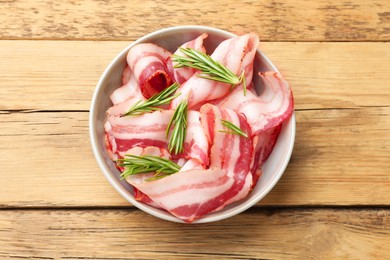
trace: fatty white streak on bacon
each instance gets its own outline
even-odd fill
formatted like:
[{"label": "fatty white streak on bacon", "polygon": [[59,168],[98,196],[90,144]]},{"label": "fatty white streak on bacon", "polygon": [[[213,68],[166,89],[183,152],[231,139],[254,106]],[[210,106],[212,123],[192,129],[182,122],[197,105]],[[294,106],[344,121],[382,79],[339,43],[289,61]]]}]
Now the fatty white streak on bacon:
[{"label": "fatty white streak on bacon", "polygon": [[130,98],[144,99],[144,98],[140,90],[140,88],[134,75],[132,73],[131,75],[128,82],[126,83],[121,87],[117,89],[111,94],[110,98],[113,104],[115,105],[124,101]]},{"label": "fatty white streak on bacon", "polygon": [[107,110],[106,113],[107,116],[119,116],[125,114],[135,103],[140,101],[145,103],[146,99],[143,96],[141,92],[138,84],[134,76],[132,76],[130,81],[125,85],[115,90],[110,97],[114,105]]},{"label": "fatty white streak on bacon", "polygon": [[[215,211],[221,210],[222,209],[227,205],[245,198],[252,189],[253,185],[254,187],[253,180],[253,174],[249,174],[251,173],[247,174],[244,180],[241,180],[239,181],[243,183],[243,185],[236,195],[225,201],[223,205],[220,207],[214,210]],[[235,180],[236,185],[237,184],[237,180]]]},{"label": "fatty white streak on bacon", "polygon": [[[246,82],[251,82],[253,74],[253,61],[259,42],[257,35],[251,33],[242,36],[229,39],[221,43],[215,50],[211,56],[214,60],[219,61],[234,73],[239,76],[245,70]],[[171,102],[171,108],[176,108],[184,98],[188,97],[189,108],[198,109],[203,104],[209,101],[223,97],[228,94],[231,87],[229,84],[206,79],[199,77],[199,73],[196,73],[187,81],[181,85],[177,92],[178,93],[183,93]]]},{"label": "fatty white streak on bacon", "polygon": [[126,85],[129,81],[131,77],[132,72],[129,66],[130,65],[126,65],[126,66],[122,74],[122,85]]},{"label": "fatty white streak on bacon", "polygon": [[244,70],[246,82],[250,83],[252,81],[253,73],[253,63],[256,52],[259,45],[259,39],[257,35],[253,33],[250,33],[245,35],[237,37],[232,38],[224,41],[217,47],[211,56],[213,59],[219,61],[239,77]]},{"label": "fatty white streak on bacon", "polygon": [[174,111],[170,110],[164,110],[160,111],[156,111],[151,113],[147,113],[137,116],[130,116],[122,117],[114,115],[107,115],[106,131],[112,143],[114,153],[119,152],[124,152],[136,146],[144,147],[151,146],[155,146],[166,149],[166,129]]},{"label": "fatty white streak on bacon", "polygon": [[145,101],[147,99],[136,97],[129,97],[129,98],[122,102],[118,103],[111,107],[106,111],[106,115],[109,116],[120,116],[124,114],[137,102],[141,100],[141,101]]},{"label": "fatty white streak on bacon", "polygon": [[254,135],[272,128],[280,124],[292,114],[293,110],[293,99],[292,92],[287,83],[278,72],[266,72],[264,73],[258,73],[263,82],[260,95],[258,96],[250,90],[244,96],[243,89],[239,86],[228,96],[217,104],[221,107],[232,109],[239,113],[244,114],[252,130],[252,134]]},{"label": "fatty white streak on bacon", "polygon": [[[108,114],[107,118],[108,120],[105,126],[106,127],[107,139],[111,145],[113,153],[119,153],[128,150],[135,146],[145,147],[148,146],[156,146],[162,148],[167,149],[170,134],[166,139],[166,129],[174,112],[173,110],[162,110],[150,113],[146,113],[138,116],[129,116],[123,117],[113,114]],[[196,159],[205,165],[209,165],[208,150],[208,144],[205,133],[200,122],[200,116],[198,111],[188,111],[187,124],[187,133],[184,142],[184,151],[176,157],[183,157],[187,159]]]},{"label": "fatty white streak on bacon", "polygon": [[204,164],[202,163],[197,159],[188,159],[181,168],[180,171],[185,171],[197,169],[199,170],[204,169],[206,168]]},{"label": "fatty white streak on bacon", "polygon": [[[186,81],[193,75],[194,75],[197,70],[193,68],[185,67],[187,68],[174,68],[176,64],[178,63],[174,62],[172,64],[173,68],[173,72],[175,80],[180,84],[184,83]],[[179,47],[186,48],[191,48],[201,52],[206,53],[206,50],[203,45],[203,40],[209,36],[205,33],[195,39],[191,41],[185,43],[181,46]],[[180,49],[177,49],[175,53],[174,52],[175,55],[184,56]]]},{"label": "fatty white streak on bacon", "polygon": [[208,157],[209,144],[207,140],[206,134],[201,124],[200,119],[200,113],[197,111],[189,110],[187,117],[187,131],[186,136],[184,142],[184,150],[183,154],[186,158],[191,159],[196,159],[200,161],[203,165],[208,166],[209,164],[209,155]]},{"label": "fatty white streak on bacon", "polygon": [[[155,173],[151,171],[151,173],[133,175],[126,178],[127,182],[133,185],[134,195],[135,199],[148,205],[152,206],[156,208],[161,208],[159,201],[157,202],[153,201],[149,196],[137,188],[135,186],[141,187],[147,183],[146,179],[153,177]],[[139,147],[135,147],[126,152],[126,154],[131,154],[141,156],[149,155],[156,156],[163,158],[168,159],[170,158],[170,154],[167,150],[156,147],[149,147],[143,148]],[[205,170],[204,166],[195,159],[190,159],[184,164],[180,170],[180,172],[192,170]],[[159,181],[156,180],[152,182]]]},{"label": "fatty white streak on bacon", "polygon": [[236,134],[220,132],[221,131],[231,131],[221,124],[221,119],[227,120],[237,126],[250,136],[250,128],[243,116],[229,109],[222,109],[210,104],[206,104],[201,107],[201,121],[205,129],[208,129],[208,138],[212,145],[210,149],[210,167],[216,167],[220,168],[230,177],[234,179],[234,185],[230,192],[230,197],[227,197],[226,200],[218,209],[230,203],[244,198],[249,192],[252,185],[252,176],[250,173],[250,165],[253,152],[253,146],[252,139],[241,136]]},{"label": "fatty white streak on bacon", "polygon": [[148,43],[141,43],[131,48],[127,56],[127,61],[131,70],[134,74],[140,87],[142,93],[145,98],[149,98],[155,94],[160,92],[170,85],[171,85],[172,81],[171,77],[169,75],[168,70],[166,64],[167,60],[170,58],[171,54],[170,52],[154,44]]},{"label": "fatty white streak on bacon", "polygon": [[148,195],[151,199],[176,217],[186,222],[191,222],[221,206],[221,203],[226,200],[225,197],[234,184],[233,178],[229,177],[219,168],[211,168],[206,170],[201,170],[195,169],[186,171],[182,171],[156,181],[146,182],[142,184],[132,183],[139,190]]}]

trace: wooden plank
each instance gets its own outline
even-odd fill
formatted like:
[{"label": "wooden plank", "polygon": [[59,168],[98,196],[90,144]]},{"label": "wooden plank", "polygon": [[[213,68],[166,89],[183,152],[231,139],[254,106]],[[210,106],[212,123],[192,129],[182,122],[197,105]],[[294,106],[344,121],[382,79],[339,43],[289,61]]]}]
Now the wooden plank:
[{"label": "wooden plank", "polygon": [[[390,196],[384,196],[390,189],[390,157],[390,107],[375,108],[310,110],[297,111],[297,132],[295,146],[291,161],[283,177],[273,191],[258,205],[390,205]],[[54,206],[58,207],[69,206],[75,207],[94,206],[125,206],[129,205],[108,183],[99,169],[90,149],[88,130],[88,113],[64,112],[41,112],[39,113],[22,113],[0,114],[0,188],[0,207],[41,207]]]},{"label": "wooden plank", "polygon": [[219,222],[197,225],[186,225],[160,220],[137,210],[76,210],[72,211],[54,210],[25,211],[21,210],[1,211],[0,218],[0,256],[14,258],[65,259],[204,259],[388,259],[390,255],[388,246],[390,242],[390,210],[331,210],[327,209],[307,210],[267,210],[253,209],[237,216]]},{"label": "wooden plank", "polygon": [[[127,46],[127,42],[115,42],[41,41],[0,41],[0,87],[0,110],[85,110],[89,109],[92,94],[98,80],[104,69],[120,50]],[[363,106],[390,106],[390,93],[389,89],[390,75],[390,43],[266,43],[261,43],[261,48],[278,67],[293,88],[296,108],[301,109],[328,108],[347,108]]]},{"label": "wooden plank", "polygon": [[288,2],[280,0],[252,1],[238,2],[233,0],[213,1],[149,1],[133,0],[111,2],[89,0],[81,2],[71,0],[56,2],[50,0],[38,1],[1,1],[0,17],[0,39],[45,39],[134,40],[148,33],[162,28],[179,25],[197,24],[215,27],[235,32],[257,32],[264,41],[390,41],[390,1],[376,0],[357,0],[352,2],[348,1],[328,0],[313,1],[297,0]]},{"label": "wooden plank", "polygon": [[[2,187],[0,191],[0,205],[4,207],[11,206],[22,207],[39,206],[80,206],[109,205],[128,205],[128,203],[123,199],[111,188],[98,167],[92,153],[88,132],[88,113],[34,113],[22,114],[18,113],[8,114],[0,114],[2,128],[0,132],[0,140],[4,141],[0,146],[0,166],[1,172],[0,176]],[[20,165],[23,160],[24,167]]]},{"label": "wooden plank", "polygon": [[90,101],[95,87],[105,68],[121,49],[125,48],[129,44],[124,42],[113,42],[108,44],[104,42],[76,42],[48,41],[0,41],[0,76],[1,80],[0,87],[0,110],[14,109],[18,110],[28,109],[59,110],[89,110]]}]

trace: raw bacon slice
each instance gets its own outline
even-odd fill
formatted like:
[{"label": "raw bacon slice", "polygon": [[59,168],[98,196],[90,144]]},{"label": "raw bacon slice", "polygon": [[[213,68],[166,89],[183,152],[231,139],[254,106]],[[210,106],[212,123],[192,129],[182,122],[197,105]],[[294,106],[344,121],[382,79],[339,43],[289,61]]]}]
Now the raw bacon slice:
[{"label": "raw bacon slice", "polygon": [[[251,82],[253,74],[253,61],[259,42],[257,35],[251,33],[242,36],[229,39],[221,43],[215,50],[211,56],[214,59],[220,62],[238,76],[245,70],[246,82]],[[188,97],[188,108],[196,109],[208,101],[224,97],[229,91],[232,85],[202,78],[201,79],[197,72],[176,91],[183,94],[171,101],[171,108],[176,108],[183,99]]]},{"label": "raw bacon slice", "polygon": [[[143,156],[148,155],[155,156],[167,159],[170,159],[170,154],[166,149],[153,146],[143,147],[136,146],[124,152],[120,153],[122,159],[126,156],[124,155],[130,155]],[[126,181],[133,183],[141,183],[145,182],[145,178],[146,179],[154,176],[154,172],[150,172],[152,173],[141,174],[137,174],[126,177]]]},{"label": "raw bacon slice", "polygon": [[[245,198],[252,189],[254,185],[253,182],[253,175],[251,174],[247,174],[244,180],[237,180],[237,177],[235,180],[235,187],[233,191],[232,189],[232,194],[236,193],[234,196],[229,199],[225,201],[223,205],[215,210],[213,211],[217,211],[222,209],[227,205]],[[241,189],[240,189],[237,194],[236,192],[239,188],[238,187],[242,185]]]},{"label": "raw bacon slice", "polygon": [[113,151],[114,153],[119,152],[125,152],[136,146],[145,147],[150,146],[154,146],[166,149],[166,129],[174,111],[170,110],[163,110],[136,116],[130,116],[122,117],[108,114],[107,118],[107,122],[105,125],[105,129]]},{"label": "raw bacon slice", "polygon": [[273,148],[275,145],[278,137],[281,131],[282,125],[279,125],[266,131],[260,134],[259,134],[257,142],[255,149],[258,154],[254,157],[255,161],[260,165],[257,168],[262,166],[272,152]]},{"label": "raw bacon slice", "polygon": [[[141,99],[145,99],[142,94],[140,90],[139,86],[135,77],[132,73],[131,76],[128,82],[121,87],[117,89],[111,94],[110,98],[113,104],[115,105],[119,103],[123,102],[128,99],[133,98]],[[128,109],[131,107],[127,108]]]},{"label": "raw bacon slice", "polygon": [[[159,203],[154,201],[147,195],[140,190],[135,187],[137,185],[141,186],[148,182],[144,181],[148,178],[153,177],[154,173],[148,173],[146,174],[140,174],[127,177],[126,181],[134,186],[133,188],[134,192],[134,196],[136,200],[156,208],[162,209]],[[170,154],[167,150],[156,147],[148,147],[144,148],[138,147],[134,147],[126,152],[126,154],[131,154],[141,156],[149,155],[156,156],[163,158],[168,159],[170,158]],[[195,159],[190,159],[183,165],[180,171],[199,170],[204,170],[204,166]]]},{"label": "raw bacon slice", "polygon": [[126,113],[135,103],[139,101],[139,100],[143,101],[147,100],[142,96],[141,98],[139,97],[133,96],[135,97],[130,97],[124,101],[115,105],[111,107],[106,111],[106,115],[109,116],[120,116]]},{"label": "raw bacon slice", "polygon": [[[184,83],[186,81],[193,75],[194,75],[197,70],[192,68],[173,68],[174,79],[180,84]],[[191,41],[185,43],[180,47],[187,48],[191,48],[197,50],[201,52],[206,53],[206,50],[203,45],[203,40],[209,36],[205,33],[195,39]],[[179,49],[173,54],[182,56],[184,55]],[[177,63],[173,62],[172,67],[174,67]]]},{"label": "raw bacon slice", "polygon": [[[162,148],[167,149],[169,137],[166,139],[166,129],[171,118],[174,112],[173,110],[163,110],[136,116],[121,117],[116,115],[108,114],[108,122],[105,126],[108,140],[113,153],[124,152],[135,146],[145,147],[150,146],[156,146]],[[184,144],[184,151],[176,157],[183,157],[187,159],[197,159],[205,165],[209,165],[208,148],[208,144],[205,133],[200,122],[200,114],[196,111],[188,111],[187,124],[187,132]]]},{"label": "raw bacon slice", "polygon": [[126,65],[126,66],[122,74],[122,85],[126,85],[129,81],[131,77],[131,75],[132,73],[130,68],[129,65]]},{"label": "raw bacon slice", "polygon": [[[108,134],[111,130],[111,126],[107,121],[104,126],[106,132],[104,141],[106,149],[107,152],[109,157],[112,161],[116,161],[119,158],[117,153],[116,152],[116,145],[115,138]],[[117,165],[118,170],[122,171],[124,169],[118,166]]]},{"label": "raw bacon slice", "polygon": [[205,169],[205,164],[200,161],[196,159],[191,159],[186,162],[185,163],[182,167],[180,171],[185,171],[197,169]]},{"label": "raw bacon slice", "polygon": [[158,205],[160,204],[155,203],[151,198],[136,188],[134,186],[133,189],[134,198],[138,201],[150,206],[160,209],[163,209]]},{"label": "raw bacon slice", "polygon": [[221,109],[211,104],[207,104],[202,106],[200,110],[201,114],[201,121],[204,127],[208,132],[207,136],[212,145],[210,149],[210,167],[216,167],[220,168],[230,177],[234,178],[234,189],[231,190],[231,197],[220,206],[228,205],[227,204],[244,198],[249,192],[252,185],[252,176],[250,173],[250,167],[253,150],[252,138],[248,137],[245,137],[229,133],[219,132],[222,130],[226,130],[221,123],[221,119],[227,120],[237,126],[250,136],[250,128],[243,116],[229,109]]},{"label": "raw bacon slice", "polygon": [[245,74],[246,82],[250,83],[252,81],[253,73],[253,63],[256,52],[259,45],[259,39],[257,35],[253,33],[250,33],[245,35],[229,39],[222,42],[215,50],[211,56],[215,60],[219,61],[238,76],[245,70]]},{"label": "raw bacon slice", "polygon": [[197,111],[189,110],[187,118],[187,131],[186,136],[184,142],[184,150],[181,156],[183,156],[189,159],[196,159],[204,164],[202,165],[209,166],[209,158],[208,154],[209,148],[209,144],[207,140],[206,134],[200,121],[200,113]]},{"label": "raw bacon slice", "polygon": [[[126,154],[141,156],[149,155],[156,156],[167,159],[171,158],[170,157],[170,155],[168,151],[164,149],[156,147],[151,146],[149,147],[144,147],[146,148],[139,147],[135,147],[122,154],[122,158]],[[152,200],[145,194],[138,190],[139,189],[134,188],[134,195],[135,199],[146,204],[157,208],[161,208],[159,205]],[[129,176],[126,179],[127,182],[132,183],[141,183],[145,182],[145,179],[152,177],[154,173],[149,173],[147,174],[140,174]]]},{"label": "raw bacon slice", "polygon": [[185,222],[191,222],[212,211],[220,207],[226,199],[226,197],[230,197],[230,191],[234,183],[233,178],[229,177],[219,168],[212,168],[205,170],[199,170],[197,169],[179,172],[158,180],[157,181],[145,182],[141,184],[137,183],[130,183],[134,186],[148,196],[155,202],[172,214]]},{"label": "raw bacon slice", "polygon": [[261,92],[259,96],[249,90],[245,96],[242,88],[238,86],[231,95],[220,101],[218,105],[222,107],[232,109],[240,113],[244,114],[252,130],[252,134],[254,135],[272,128],[278,125],[291,115],[293,111],[293,97],[292,92],[287,83],[278,72],[267,72],[263,73],[259,73],[263,83]]},{"label": "raw bacon slice", "polygon": [[281,124],[277,126],[260,133],[253,138],[254,154],[253,159],[251,165],[251,171],[253,175],[253,186],[256,185],[258,178],[260,177],[261,171],[259,172],[260,167],[261,167],[271,154],[281,130],[282,126]]},{"label": "raw bacon slice", "polygon": [[172,84],[172,80],[168,73],[168,70],[166,66],[166,63],[171,54],[170,52],[154,44],[148,43],[143,43],[135,46],[131,48],[127,56],[127,61],[131,70],[134,74],[141,89],[143,96],[148,99],[155,94],[160,92]]}]

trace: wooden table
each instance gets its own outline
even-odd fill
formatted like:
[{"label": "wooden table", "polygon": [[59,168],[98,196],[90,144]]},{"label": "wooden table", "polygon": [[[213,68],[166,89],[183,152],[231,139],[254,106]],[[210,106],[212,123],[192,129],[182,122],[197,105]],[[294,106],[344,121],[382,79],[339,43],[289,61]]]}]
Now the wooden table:
[{"label": "wooden table", "polygon": [[[0,240],[0,258],[65,259],[212,259],[305,259],[312,258],[343,259],[390,259],[390,1],[382,0],[339,1],[335,0],[306,1],[302,0],[224,1],[72,1],[0,1]],[[256,206],[237,216],[219,222],[199,225],[185,225],[159,220],[131,206],[109,184],[99,169],[91,151],[88,132],[88,115],[92,94],[103,70],[119,51],[144,34],[166,27],[186,24],[208,25],[237,33],[256,32],[262,40],[261,49],[277,66],[294,89],[297,123],[297,135],[292,159],[283,177],[269,195]]]}]

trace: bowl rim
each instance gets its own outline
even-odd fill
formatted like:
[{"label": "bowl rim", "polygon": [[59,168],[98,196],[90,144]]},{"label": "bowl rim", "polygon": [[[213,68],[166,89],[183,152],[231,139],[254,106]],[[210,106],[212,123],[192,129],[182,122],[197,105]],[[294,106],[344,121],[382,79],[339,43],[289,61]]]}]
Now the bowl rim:
[{"label": "bowl rim", "polygon": [[[123,49],[109,64],[105,69],[100,77],[98,82],[94,90],[91,102],[89,116],[89,129],[90,141],[93,153],[99,167],[109,182],[115,189],[118,193],[134,206],[151,215],[158,218],[174,222],[183,223],[187,223],[169,214],[164,214],[162,210],[154,208],[138,201],[133,197],[129,196],[127,189],[123,186],[118,184],[113,176],[111,171],[105,163],[105,159],[98,148],[98,137],[95,130],[97,109],[95,109],[98,97],[100,93],[104,88],[103,83],[109,72],[122,56],[126,54],[135,45],[148,39],[165,33],[186,30],[203,30],[217,33],[227,37],[236,37],[237,35],[224,30],[212,27],[197,25],[184,25],[165,28],[152,32],[141,37]],[[288,148],[286,155],[283,159],[280,169],[269,184],[260,192],[251,198],[242,202],[227,212],[221,212],[224,214],[207,215],[190,223],[192,224],[205,223],[217,221],[232,217],[248,209],[264,198],[274,187],[283,175],[288,164],[294,147],[296,128],[295,112],[293,111],[291,117],[282,124],[287,124],[290,128],[290,137],[288,141]],[[275,71],[280,72],[271,61],[260,49],[256,49],[258,53],[265,62]]]}]

